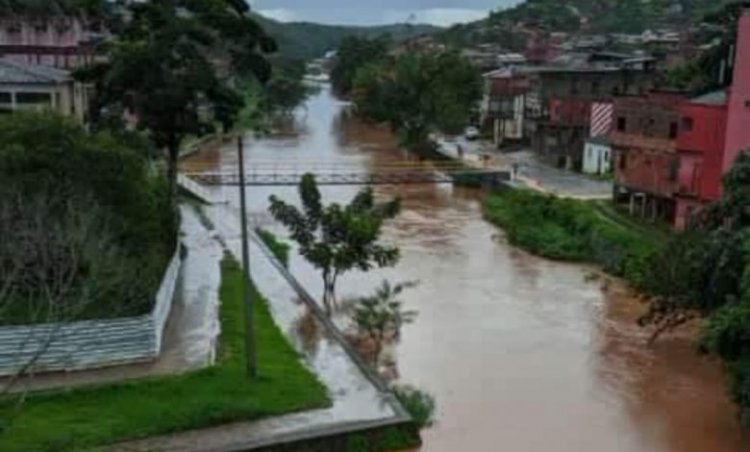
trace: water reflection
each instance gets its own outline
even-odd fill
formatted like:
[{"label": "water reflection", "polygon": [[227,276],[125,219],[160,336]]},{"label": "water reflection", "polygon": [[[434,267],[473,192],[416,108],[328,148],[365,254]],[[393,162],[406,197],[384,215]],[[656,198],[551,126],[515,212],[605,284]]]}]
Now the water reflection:
[{"label": "water reflection", "polygon": [[[499,231],[482,220],[480,192],[443,185],[377,186],[377,196],[402,196],[404,213],[386,227],[384,239],[398,243],[404,255],[397,268],[344,276],[338,293],[344,299],[370,293],[384,277],[393,281],[420,280],[420,286],[404,294],[405,308],[418,310],[417,320],[404,328],[402,341],[393,351],[395,373],[405,382],[423,388],[437,396],[438,424],[425,432],[425,451],[513,451],[750,452],[750,438],[741,438],[732,407],[726,397],[722,371],[716,362],[696,354],[689,332],[663,340],[653,348],[646,348],[644,334],[633,322],[643,306],[618,283],[587,279],[590,268],[545,261],[509,246]],[[345,105],[323,90],[308,103],[307,130],[296,143],[268,138],[248,143],[248,163],[272,161],[294,162],[299,165],[342,164],[366,171],[408,158],[387,130],[358,122],[342,111]],[[252,219],[279,233],[285,232],[266,213],[270,193],[298,204],[295,187],[250,187]],[[293,256],[289,267],[313,295],[322,292],[319,274],[298,256]],[[321,192],[327,201],[347,202],[360,187],[324,187]],[[221,153],[218,168],[237,168],[232,147]],[[206,168],[216,163],[216,155],[198,156],[190,163]],[[226,188],[223,196],[236,203],[236,188]]]}]

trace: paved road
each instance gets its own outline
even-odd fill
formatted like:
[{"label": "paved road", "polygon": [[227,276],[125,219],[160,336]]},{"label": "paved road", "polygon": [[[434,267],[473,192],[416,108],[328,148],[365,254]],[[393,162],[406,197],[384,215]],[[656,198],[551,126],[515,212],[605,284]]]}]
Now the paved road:
[{"label": "paved road", "polygon": [[546,192],[554,193],[562,196],[592,199],[609,199],[612,195],[612,182],[594,179],[585,175],[552,167],[539,161],[531,151],[521,151],[504,155],[505,163],[510,166],[518,164],[518,180],[531,188]]}]

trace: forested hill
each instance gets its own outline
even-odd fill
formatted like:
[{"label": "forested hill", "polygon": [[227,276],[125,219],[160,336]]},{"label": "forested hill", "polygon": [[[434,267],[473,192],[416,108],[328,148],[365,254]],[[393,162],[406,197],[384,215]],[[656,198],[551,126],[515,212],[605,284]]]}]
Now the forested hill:
[{"label": "forested hill", "polygon": [[437,32],[440,28],[428,25],[395,24],[390,25],[366,27],[325,25],[305,22],[296,22],[284,23],[260,16],[257,16],[259,22],[270,35],[275,38],[280,48],[280,53],[285,56],[294,58],[309,59],[323,56],[326,51],[335,50],[343,39],[349,36],[377,37],[383,35],[389,35],[395,40],[404,40],[418,35]]},{"label": "forested hill", "polygon": [[731,0],[527,0],[514,7],[491,13],[487,19],[469,24],[452,27],[441,34],[444,40],[460,44],[469,44],[484,41],[490,36],[490,41],[499,41],[511,39],[512,28],[522,24],[527,25],[531,24],[543,26],[550,31],[557,31],[577,33],[640,33],[648,29],[667,28],[678,29],[698,23],[704,15],[720,8]]}]

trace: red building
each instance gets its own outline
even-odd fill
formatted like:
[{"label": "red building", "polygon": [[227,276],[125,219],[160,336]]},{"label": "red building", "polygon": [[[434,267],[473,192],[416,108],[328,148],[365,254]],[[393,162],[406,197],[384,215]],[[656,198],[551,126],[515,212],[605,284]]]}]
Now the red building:
[{"label": "red building", "polygon": [[654,91],[644,95],[615,98],[614,104],[614,130],[610,135],[611,144],[615,157],[615,196],[617,201],[624,201],[629,204],[631,213],[654,219],[659,218],[671,219],[674,215],[675,207],[674,195],[677,185],[679,162],[677,151],[677,143],[680,116],[679,105],[685,99],[682,93]]},{"label": "red building", "polygon": [[718,199],[721,195],[721,178],[731,167],[741,151],[750,149],[750,6],[746,6],[738,23],[738,33],[732,86],[726,90],[716,91],[685,102],[680,109],[681,117],[681,129],[678,141],[678,150],[680,162],[679,185],[676,195],[676,205],[675,226],[681,229],[685,226],[691,214],[708,202]]},{"label": "red building", "polygon": [[611,136],[616,161],[615,172],[616,198],[629,201],[632,213],[652,218],[661,217],[674,223],[676,228],[684,228],[692,213],[721,196],[721,183],[723,175],[730,169],[740,152],[750,148],[750,6],[746,6],[739,20],[733,83],[728,89],[715,91],[690,99],[683,99],[679,94],[655,93],[645,96],[616,99],[615,104],[616,130]]}]

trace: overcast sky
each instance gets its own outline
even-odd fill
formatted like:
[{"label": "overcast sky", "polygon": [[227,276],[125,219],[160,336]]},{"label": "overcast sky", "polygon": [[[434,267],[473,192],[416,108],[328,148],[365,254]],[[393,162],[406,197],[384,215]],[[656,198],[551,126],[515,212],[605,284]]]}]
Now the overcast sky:
[{"label": "overcast sky", "polygon": [[503,6],[509,6],[517,3],[521,0],[249,0],[255,10],[269,17],[283,21],[307,21],[331,24],[345,24],[368,25],[411,21],[446,26],[456,23],[472,21],[486,17],[490,10]]}]

